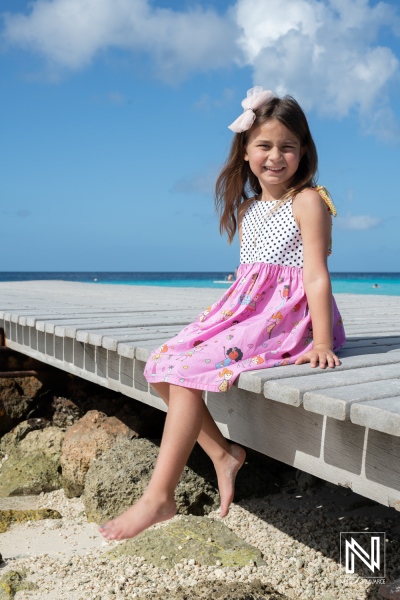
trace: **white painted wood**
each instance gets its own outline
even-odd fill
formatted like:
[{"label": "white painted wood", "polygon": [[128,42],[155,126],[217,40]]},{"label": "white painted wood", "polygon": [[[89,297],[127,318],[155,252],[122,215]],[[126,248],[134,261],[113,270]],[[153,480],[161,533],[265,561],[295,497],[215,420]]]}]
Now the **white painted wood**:
[{"label": "white painted wood", "polygon": [[350,415],[350,409],[353,403],[363,401],[379,399],[395,396],[400,394],[400,379],[391,379],[383,381],[376,381],[354,385],[326,389],[315,392],[306,392],[303,397],[303,405],[306,410],[341,420],[349,419]]},{"label": "white painted wood", "polygon": [[82,319],[74,318],[57,321],[52,318],[53,322],[36,321],[36,329],[42,330],[62,336],[75,337],[77,332],[82,330],[87,331],[94,329],[114,329],[119,327],[123,328],[139,326],[148,327],[162,326],[168,323],[174,325],[178,325],[182,328],[191,320],[195,319],[197,315],[192,311],[185,312],[181,311],[176,313],[158,314],[159,315],[140,312],[134,315],[127,313],[119,313],[111,318],[110,317],[98,316]]},{"label": "white painted wood", "polygon": [[360,339],[347,337],[346,348],[364,347],[377,346],[395,346],[400,348],[400,336],[387,336],[380,338],[372,337]]},{"label": "white painted wood", "polygon": [[394,378],[400,375],[400,353],[398,353],[395,364],[382,364],[379,366],[369,366],[365,368],[352,368],[346,365],[347,369],[340,368],[321,373],[321,369],[318,369],[315,375],[310,375],[294,378],[287,378],[276,381],[270,381],[265,383],[264,390],[264,395],[270,399],[274,400],[295,406],[299,406],[302,404],[304,393],[316,390],[323,390],[329,387],[336,387],[351,386],[356,384],[384,380]]},{"label": "white painted wood", "polygon": [[77,331],[76,340],[86,343],[90,343],[97,346],[102,346],[116,351],[119,342],[130,342],[157,339],[161,336],[166,340],[176,335],[181,330],[181,326],[164,326],[166,327],[144,328],[139,327],[135,328],[121,328],[117,330],[109,330]]},{"label": "white painted wood", "polygon": [[392,435],[400,436],[400,395],[388,398],[357,403],[351,406],[350,417],[353,423]]},{"label": "white painted wood", "polygon": [[[293,380],[294,387],[298,378],[304,376],[320,375],[322,370],[318,367],[313,370],[308,364],[303,365],[291,365],[267,369],[263,369],[242,373],[239,379],[238,388],[257,393],[264,393],[268,397],[265,387],[268,382],[289,378]],[[382,365],[400,362],[400,353],[390,352],[386,346],[384,347],[374,347],[371,351],[377,354],[370,354],[370,349],[366,348],[354,349],[350,351],[343,350],[338,353],[341,363],[340,367],[335,367],[335,372],[378,365]],[[329,374],[331,370],[327,369],[322,372],[324,376]]]},{"label": "white painted wood", "polygon": [[350,488],[355,492],[386,505],[400,510],[400,438],[369,430],[354,424],[349,421],[343,422],[264,398],[259,395],[232,388],[228,394],[207,393],[206,403],[213,417],[224,435],[235,441],[330,482]]}]

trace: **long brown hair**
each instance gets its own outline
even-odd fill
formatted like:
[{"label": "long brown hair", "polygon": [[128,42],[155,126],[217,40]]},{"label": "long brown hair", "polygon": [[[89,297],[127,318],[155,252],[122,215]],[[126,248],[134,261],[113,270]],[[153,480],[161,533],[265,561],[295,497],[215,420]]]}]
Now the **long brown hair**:
[{"label": "long brown hair", "polygon": [[301,159],[297,170],[291,182],[291,186],[279,202],[275,205],[274,210],[278,209],[282,204],[305,188],[315,186],[318,163],[317,150],[311,134],[305,114],[295,99],[289,95],[282,98],[273,97],[255,111],[256,116],[253,126],[247,131],[235,134],[228,158],[216,182],[215,195],[215,203],[216,209],[220,216],[220,232],[228,234],[229,244],[233,240],[237,227],[237,221],[236,216],[239,206],[250,197],[259,195],[262,191],[259,181],[250,168],[248,161],[243,160],[245,154],[250,132],[255,128],[272,119],[276,119],[297,136],[300,141],[301,146],[307,148]]}]

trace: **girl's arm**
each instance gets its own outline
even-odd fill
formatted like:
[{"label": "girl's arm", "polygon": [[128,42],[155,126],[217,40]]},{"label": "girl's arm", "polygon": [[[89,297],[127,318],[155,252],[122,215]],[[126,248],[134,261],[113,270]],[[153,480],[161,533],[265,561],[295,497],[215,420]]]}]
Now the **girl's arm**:
[{"label": "girl's arm", "polygon": [[301,231],[303,244],[303,283],[309,307],[313,329],[313,349],[297,359],[295,364],[302,364],[310,361],[310,367],[316,367],[318,362],[321,368],[337,366],[341,363],[333,351],[332,325],[332,292],[330,278],[327,266],[327,260],[331,231],[331,218],[323,201],[318,192],[309,189],[298,194],[293,202],[293,213]]}]

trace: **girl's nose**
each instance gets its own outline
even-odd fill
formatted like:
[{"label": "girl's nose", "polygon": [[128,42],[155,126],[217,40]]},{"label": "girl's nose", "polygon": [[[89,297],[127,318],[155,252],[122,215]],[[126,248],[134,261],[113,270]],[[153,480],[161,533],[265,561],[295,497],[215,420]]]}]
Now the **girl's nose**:
[{"label": "girl's nose", "polygon": [[275,146],[274,146],[270,149],[269,156],[272,159],[277,159],[279,158],[281,153],[280,152],[279,148]]}]

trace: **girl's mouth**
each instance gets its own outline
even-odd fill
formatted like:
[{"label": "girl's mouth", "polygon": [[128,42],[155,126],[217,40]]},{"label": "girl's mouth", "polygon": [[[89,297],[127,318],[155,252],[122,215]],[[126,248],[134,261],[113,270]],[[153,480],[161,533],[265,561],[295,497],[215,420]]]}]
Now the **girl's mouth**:
[{"label": "girl's mouth", "polygon": [[281,173],[284,169],[284,167],[278,167],[280,168],[274,167],[265,166],[264,169],[265,170],[274,173]]}]

